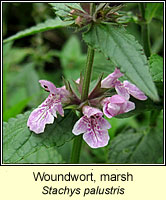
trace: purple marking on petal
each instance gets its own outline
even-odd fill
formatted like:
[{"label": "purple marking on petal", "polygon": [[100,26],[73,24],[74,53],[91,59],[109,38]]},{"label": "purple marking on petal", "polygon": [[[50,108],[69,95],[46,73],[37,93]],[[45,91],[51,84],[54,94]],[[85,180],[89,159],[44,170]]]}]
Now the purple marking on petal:
[{"label": "purple marking on petal", "polygon": [[57,113],[58,111],[61,116],[64,116],[64,113],[60,99],[58,94],[52,94],[50,93],[49,95],[41,105],[30,114],[27,124],[30,128],[30,130],[34,131],[35,133],[39,133],[44,132],[45,126],[46,124],[53,123],[54,119],[54,117],[57,117],[56,111]]},{"label": "purple marking on petal", "polygon": [[78,135],[84,133],[88,130],[88,125],[89,123],[87,117],[84,116],[80,118],[75,124],[72,131],[75,135]]},{"label": "purple marking on petal", "polygon": [[69,103],[70,101],[70,95],[69,91],[68,91],[64,88],[56,88],[58,89],[58,93],[60,96],[61,102],[64,103]]},{"label": "purple marking on petal", "polygon": [[137,99],[142,100],[146,100],[147,99],[147,95],[146,97],[145,94],[138,88],[133,84],[128,81],[124,81],[123,83],[125,88],[127,89],[129,94],[130,94]]},{"label": "purple marking on petal", "polygon": [[50,111],[53,116],[57,117],[56,112],[56,111],[62,116],[64,116],[64,113],[61,102],[60,97],[61,96],[57,95],[50,94],[46,100],[40,105],[43,106],[48,106]]},{"label": "purple marking on petal", "polygon": [[72,132],[76,135],[83,133],[83,138],[87,143],[90,147],[95,148],[102,147],[107,145],[109,140],[109,137],[107,129],[111,128],[111,126],[108,122],[108,121],[103,118],[102,119],[101,111],[98,109],[93,108],[88,106],[84,106],[84,109],[83,109],[86,115],[80,118],[76,123],[73,128]]},{"label": "purple marking on petal", "polygon": [[120,72],[120,70],[116,68],[114,72],[110,74],[104,79],[102,80],[101,84],[101,88],[110,88],[115,87],[115,84],[118,78],[119,78],[124,75]]},{"label": "purple marking on petal", "polygon": [[59,103],[55,103],[53,106],[53,109],[57,110],[57,111],[63,118],[64,114],[64,110],[63,110],[61,102],[57,102]]},{"label": "purple marking on petal", "polygon": [[46,124],[50,124],[53,123],[54,119],[54,118],[50,112],[49,111],[47,107],[46,108],[44,107],[39,107],[33,111],[32,112],[29,117],[27,122],[27,126],[29,127],[31,131],[33,131],[38,134],[44,132],[45,126]]},{"label": "purple marking on petal", "polygon": [[110,137],[109,138],[108,131],[106,130],[101,130],[97,132],[96,130],[95,134],[93,131],[91,131],[84,133],[83,138],[88,145],[92,148],[96,148],[103,147],[107,145]]},{"label": "purple marking on petal", "polygon": [[101,130],[108,129],[112,128],[111,127],[110,123],[105,119],[103,117],[99,117],[96,121],[97,121],[97,123],[99,126]]},{"label": "purple marking on petal", "polygon": [[56,94],[57,93],[57,89],[53,83],[49,81],[45,80],[39,80],[39,82],[44,89],[49,92],[53,94]]},{"label": "purple marking on petal", "polygon": [[98,115],[102,116],[104,114],[97,108],[96,108],[88,106],[84,106],[83,109],[83,114],[89,118],[92,116],[97,114]]}]

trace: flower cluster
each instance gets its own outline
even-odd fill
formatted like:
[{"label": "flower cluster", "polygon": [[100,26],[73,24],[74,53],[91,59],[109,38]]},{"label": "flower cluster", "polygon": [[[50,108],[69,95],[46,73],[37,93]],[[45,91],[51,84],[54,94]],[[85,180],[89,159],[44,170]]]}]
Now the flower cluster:
[{"label": "flower cluster", "polygon": [[[108,129],[112,128],[107,120],[103,118],[103,113],[106,117],[111,118],[117,115],[128,112],[135,109],[135,104],[128,99],[130,99],[130,95],[137,99],[142,100],[146,100],[147,98],[142,91],[141,91],[133,84],[128,81],[121,82],[121,81],[117,79],[124,75],[120,71],[117,67],[114,72],[107,76],[100,84],[100,89],[115,89],[116,93],[112,96],[99,98],[99,103],[92,107],[88,102],[94,101],[91,99],[81,107],[83,116],[77,121],[73,128],[72,132],[76,135],[83,134],[83,138],[88,145],[93,148],[105,147],[108,143],[109,139]],[[44,80],[40,80],[39,82],[44,89],[49,92],[49,95],[45,101],[37,108],[30,114],[27,124],[31,131],[33,131],[38,134],[44,132],[45,125],[53,123],[55,117],[57,117],[57,111],[61,116],[65,116],[64,115],[63,105],[68,104],[72,104],[71,92],[64,86],[60,88],[56,88],[54,84],[48,81]],[[79,82],[81,82],[79,78],[76,82],[80,87]],[[79,101],[73,100],[79,104],[81,103]],[[80,105],[77,106],[80,108]]]}]

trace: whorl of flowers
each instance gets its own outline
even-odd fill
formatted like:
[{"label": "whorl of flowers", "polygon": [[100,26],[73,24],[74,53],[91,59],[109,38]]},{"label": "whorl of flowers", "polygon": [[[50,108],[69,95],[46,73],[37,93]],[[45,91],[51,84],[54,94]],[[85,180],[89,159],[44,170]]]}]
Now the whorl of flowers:
[{"label": "whorl of flowers", "polygon": [[[49,94],[42,104],[32,111],[27,122],[29,129],[37,134],[44,132],[46,124],[52,124],[55,116],[57,119],[57,113],[64,117],[64,106],[71,105],[76,105],[77,109],[82,112],[82,116],[75,124],[72,131],[75,135],[83,134],[83,138],[88,145],[92,148],[97,148],[107,146],[109,139],[108,129],[112,128],[107,120],[103,118],[104,114],[107,118],[111,118],[117,115],[128,112],[135,109],[135,104],[128,99],[130,99],[130,95],[139,100],[146,100],[147,98],[142,91],[133,84],[126,80],[122,82],[117,79],[124,75],[120,71],[117,67],[114,72],[109,75],[103,80],[100,79],[90,94],[88,98],[85,102],[81,102],[81,100],[75,93],[70,85],[70,83],[65,81],[65,86],[58,88],[52,83],[48,81],[44,80],[39,81],[41,85]],[[75,83],[81,95],[82,89],[83,77],[74,82]]]}]

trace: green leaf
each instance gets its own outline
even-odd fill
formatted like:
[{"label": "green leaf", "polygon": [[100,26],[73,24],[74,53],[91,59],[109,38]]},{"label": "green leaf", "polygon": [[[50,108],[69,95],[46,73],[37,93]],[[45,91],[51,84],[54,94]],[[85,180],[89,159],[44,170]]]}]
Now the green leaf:
[{"label": "green leaf", "polygon": [[123,164],[134,163],[149,164],[153,164],[157,162],[159,157],[161,157],[163,153],[163,133],[161,129],[153,128],[148,132],[146,131],[142,132],[138,132],[134,133],[135,132],[122,133],[113,139],[110,145],[109,158],[109,163],[118,163]]},{"label": "green leaf", "polygon": [[7,121],[8,119],[12,117],[16,117],[16,115],[22,112],[25,107],[26,107],[28,103],[31,99],[32,98],[27,98],[25,99],[20,101],[14,105],[10,108],[6,110],[4,110],[3,117],[3,121]]},{"label": "green leaf", "polygon": [[80,5],[80,3],[49,3],[50,5],[54,7],[55,10],[63,10],[67,12],[71,10],[70,8],[79,10],[84,12],[84,11]]},{"label": "green leaf", "polygon": [[70,20],[70,13],[71,9],[76,9],[81,11],[84,12],[84,11],[80,5],[80,3],[50,3],[48,4],[52,6],[54,10],[56,15],[65,19],[67,19],[68,16],[69,18]]},{"label": "green leaf", "polygon": [[156,12],[161,4],[162,3],[146,3],[145,14],[145,18],[148,24],[149,23],[150,23],[152,19],[155,15]]},{"label": "green leaf", "polygon": [[162,81],[163,83],[163,58],[160,56],[156,54],[155,54],[151,56],[149,60],[149,64],[150,70],[153,80],[154,81]]},{"label": "green leaf", "polygon": [[61,163],[63,162],[62,159],[61,155],[58,153],[56,148],[54,147],[47,148],[47,147],[42,146],[38,148],[34,152],[24,157],[18,162],[21,163]]},{"label": "green leaf", "polygon": [[[4,122],[3,129],[3,155],[4,163],[18,163],[26,157],[26,158],[30,156],[32,154],[38,151],[39,148],[43,148],[44,147],[48,148],[53,147],[57,147],[62,145],[66,142],[71,140],[74,136],[74,134],[72,134],[72,130],[73,126],[78,118],[72,111],[65,110],[65,117],[60,117],[59,115],[57,119],[55,119],[54,123],[50,125],[46,125],[46,128],[44,133],[38,134],[31,132],[27,126],[27,121],[30,114],[30,112],[26,112],[25,114],[18,115],[17,118],[11,118],[8,122]],[[39,161],[34,161],[35,163]]]},{"label": "green leaf", "polygon": [[33,102],[30,102],[29,106],[30,105],[32,107],[39,103],[40,99],[41,101],[41,96],[39,95],[41,90],[41,88],[39,82],[39,77],[36,70],[35,71],[35,67],[34,63],[28,63],[24,65],[24,74],[25,86],[28,96],[33,97]]},{"label": "green leaf", "polygon": [[103,54],[98,52],[95,52],[94,58],[93,69],[93,79],[98,79],[99,75],[102,73],[104,73],[104,78],[114,71],[114,64],[110,61],[112,60],[107,60]]},{"label": "green leaf", "polygon": [[80,3],[65,3],[66,6],[73,9],[79,10],[83,12],[85,12],[80,5]]},{"label": "green leaf", "polygon": [[61,52],[62,65],[65,67],[67,64],[67,60],[68,62],[71,61],[75,61],[75,59],[79,59],[79,58],[81,55],[81,45],[79,39],[74,35],[70,37],[68,41],[67,41],[63,47],[62,51]]},{"label": "green leaf", "polygon": [[65,17],[66,18],[70,13],[70,8],[69,8],[63,3],[49,3],[49,6],[50,4],[53,8],[55,12],[55,14],[63,19]]},{"label": "green leaf", "polygon": [[[11,47],[13,48],[9,50],[5,56],[4,54],[4,62],[10,65],[18,64],[19,63],[23,61],[27,55],[34,53],[32,52],[34,51],[30,48],[19,48]],[[7,43],[3,45],[5,47],[6,44],[10,44],[11,43]]]},{"label": "green leaf", "polygon": [[162,3],[158,3],[159,5],[157,10],[156,10],[154,18],[159,19],[163,24],[163,18],[164,6],[164,2]]},{"label": "green leaf", "polygon": [[121,27],[117,26],[105,25],[99,24],[101,25],[94,25],[88,32],[84,33],[83,37],[86,43],[87,43],[94,48],[103,52],[106,57],[107,58],[111,59],[111,60],[114,64],[115,67],[119,67],[124,74],[141,90],[148,96],[155,101],[158,101],[158,96],[157,91],[153,82],[150,74],[148,69],[147,60],[143,52],[142,46],[137,42],[133,36],[127,33],[125,29],[121,26]]},{"label": "green leaf", "polygon": [[58,18],[54,18],[56,19],[49,19],[46,21],[42,23],[38,24],[37,25],[32,27],[19,32],[16,34],[8,38],[3,41],[4,43],[7,42],[18,39],[23,38],[23,37],[39,33],[40,32],[42,32],[50,30],[57,28],[65,27],[72,24],[74,22],[68,21],[64,22]]},{"label": "green leaf", "polygon": [[79,39],[74,35],[75,36],[70,37],[68,41],[67,41],[63,47],[63,48],[60,54],[60,59],[63,69],[64,74],[67,79],[69,80],[73,79],[76,80],[79,78],[80,72],[83,68],[85,64],[86,60],[86,55],[81,53],[81,47]]}]

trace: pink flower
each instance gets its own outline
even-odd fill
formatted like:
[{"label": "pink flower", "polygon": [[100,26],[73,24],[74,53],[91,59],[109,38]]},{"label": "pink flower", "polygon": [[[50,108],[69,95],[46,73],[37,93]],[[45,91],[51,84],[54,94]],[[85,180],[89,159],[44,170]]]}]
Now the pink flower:
[{"label": "pink flower", "polygon": [[44,80],[41,80],[39,81],[41,85],[46,91],[50,92],[49,96],[47,97],[45,101],[34,110],[31,113],[27,122],[27,126],[29,127],[31,131],[33,131],[38,134],[44,132],[45,126],[46,124],[50,124],[54,122],[54,117],[57,117],[57,112],[62,116],[64,116],[64,112],[62,107],[62,103],[64,103],[68,101],[68,91],[64,88],[56,88],[54,84],[48,81]]},{"label": "pink flower", "polygon": [[146,100],[147,98],[143,92],[133,84],[126,80],[122,83],[117,79],[124,75],[121,73],[119,69],[116,68],[114,72],[109,75],[103,80],[102,80],[101,84],[101,88],[115,88],[118,94],[125,98],[127,101],[130,97],[130,95],[131,95],[137,99],[142,100]]},{"label": "pink flower", "polygon": [[71,131],[76,135],[78,135],[83,133],[83,138],[88,145],[92,148],[97,148],[106,146],[108,144],[109,138],[108,130],[107,129],[111,128],[111,126],[108,122],[108,121],[103,118],[103,114],[99,109],[88,106],[84,106],[83,108],[83,112],[84,116],[79,119],[74,126],[73,130]]},{"label": "pink flower", "polygon": [[118,78],[119,78],[124,75],[120,72],[120,70],[116,68],[114,72],[110,74],[103,80],[102,80],[101,84],[101,88],[110,88],[115,87],[115,84]]},{"label": "pink flower", "polygon": [[118,94],[122,96],[127,100],[130,98],[130,94],[131,95],[137,99],[142,100],[146,100],[147,98],[143,92],[133,84],[128,81],[124,81],[122,84],[118,79],[115,84],[115,88]]},{"label": "pink flower", "polygon": [[120,114],[128,112],[134,109],[135,109],[135,104],[133,102],[129,101],[126,100],[126,99],[119,95],[114,95],[111,97],[105,98],[102,102],[103,107],[103,111],[105,115],[109,118],[113,118],[112,117],[117,115]]}]

